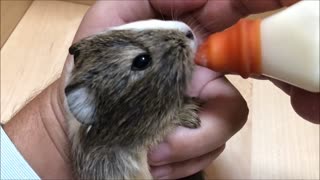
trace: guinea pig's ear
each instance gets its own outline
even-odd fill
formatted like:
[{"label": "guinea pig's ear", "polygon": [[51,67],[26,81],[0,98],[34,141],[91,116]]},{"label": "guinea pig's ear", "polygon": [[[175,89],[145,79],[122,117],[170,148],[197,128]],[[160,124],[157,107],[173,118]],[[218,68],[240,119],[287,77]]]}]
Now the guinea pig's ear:
[{"label": "guinea pig's ear", "polygon": [[67,100],[67,103],[71,112],[74,116],[76,120],[83,124],[87,124],[89,125],[94,123],[95,119],[95,108],[94,97],[92,93],[86,88],[84,87],[80,87],[80,85],[78,84],[70,84],[72,85],[67,85],[65,92]]},{"label": "guinea pig's ear", "polygon": [[76,62],[79,55],[80,54],[79,43],[76,43],[72,45],[69,49],[69,53],[74,56],[74,61]]}]

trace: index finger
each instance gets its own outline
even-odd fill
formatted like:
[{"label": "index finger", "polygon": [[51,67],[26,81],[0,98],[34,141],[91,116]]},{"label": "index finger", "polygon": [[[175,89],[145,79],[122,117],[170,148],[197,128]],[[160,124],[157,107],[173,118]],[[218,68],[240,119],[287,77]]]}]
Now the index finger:
[{"label": "index finger", "polygon": [[170,9],[179,10],[182,15],[182,12],[188,13],[193,12],[190,16],[196,18],[199,23],[206,28],[209,32],[213,32],[220,31],[232,25],[240,19],[250,14],[260,13],[277,9],[291,5],[299,1],[300,0],[235,0],[222,0],[194,1],[186,3],[183,1],[170,1],[150,0],[151,4],[155,10],[170,16],[171,11],[164,11]]},{"label": "index finger", "polygon": [[154,11],[147,0],[134,1],[128,0],[130,1],[118,1],[114,0],[106,1],[101,0],[92,5],[85,15],[75,36],[74,41],[77,41],[83,38],[91,35],[105,30],[110,27],[116,26],[135,21],[146,19],[154,18],[156,15]]}]

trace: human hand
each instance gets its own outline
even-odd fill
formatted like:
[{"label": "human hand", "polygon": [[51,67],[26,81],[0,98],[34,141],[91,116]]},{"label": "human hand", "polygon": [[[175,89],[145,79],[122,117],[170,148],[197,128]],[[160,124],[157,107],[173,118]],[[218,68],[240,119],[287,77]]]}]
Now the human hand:
[{"label": "human hand", "polygon": [[[205,2],[207,1],[199,2],[194,2],[198,4],[192,9],[191,4],[183,3],[175,3],[156,1],[154,3],[161,11],[169,15],[175,13],[172,13],[171,9],[179,9],[179,13],[183,13],[184,7],[186,11],[196,10],[200,3],[206,4],[201,8],[188,15],[184,15],[183,18],[188,21],[191,19],[192,24],[196,26],[196,30],[202,32],[199,34],[203,37],[217,31],[219,31],[234,24],[240,17],[253,13],[257,13],[269,10],[280,8],[285,6],[289,6],[299,1],[300,0],[282,0],[260,1],[240,1],[235,2],[231,1],[216,2],[214,1]],[[320,93],[312,93],[283,82],[271,78],[263,77],[257,79],[267,79],[274,83],[278,87],[290,96],[291,100],[291,105],[298,115],[311,122],[319,124],[320,122]]]},{"label": "human hand", "polygon": [[252,78],[260,80],[270,80],[273,84],[279,88],[288,95],[289,95],[291,100],[291,104],[296,113],[303,118],[313,123],[318,124],[320,123],[320,93],[315,93],[307,91],[292,85],[286,83],[279,80],[261,75],[262,76],[252,76]]},{"label": "human hand", "polygon": [[[204,119],[203,114],[214,110],[214,108],[222,106],[221,102],[214,101],[210,98],[201,98],[202,92],[210,93],[209,97],[213,93],[219,89],[219,85],[213,86],[207,86],[206,83],[209,84],[222,77],[216,74],[212,75],[204,69],[199,69],[195,74],[193,83],[190,88],[192,96],[198,96],[208,104],[212,103],[215,107],[205,107],[200,114],[200,118],[202,122],[202,127],[197,130],[191,130],[183,128],[178,129],[167,138],[164,143],[155,149],[150,155],[150,164],[153,165],[153,173],[156,177],[167,178],[176,178],[192,174],[204,168],[220,153],[219,144],[228,140],[233,134],[230,132],[220,133],[234,124],[241,128],[241,115],[233,116],[234,122],[227,121],[231,117],[221,116],[218,118],[214,118],[215,112],[209,117]],[[169,17],[177,18],[186,22],[191,25],[200,40],[210,34],[224,29],[232,25],[241,18],[249,14],[272,10],[291,5],[298,0],[268,1],[201,1],[158,1],[151,1],[152,6],[160,13]],[[229,111],[234,114],[238,109],[230,109],[225,106],[221,111]],[[225,126],[212,126],[212,124],[222,122]],[[214,77],[214,80],[204,79],[207,77]],[[291,94],[293,99],[298,95]],[[312,107],[317,107],[318,112],[319,104]],[[320,103],[317,99],[312,101]],[[220,132],[215,134],[214,132],[220,130]],[[197,78],[204,78],[200,80]]]},{"label": "human hand", "polygon": [[[262,12],[267,10],[271,10],[291,5],[300,0],[272,0],[270,1],[246,1],[230,2],[232,1],[217,2],[213,1],[206,3],[206,1],[200,2],[194,2],[198,4],[196,6],[187,3],[183,3],[179,4],[178,2],[170,4],[169,2],[154,2],[155,6],[163,12],[169,14],[173,14],[170,9],[179,9],[181,14],[184,10],[189,11],[196,9],[202,3],[207,5],[202,5],[203,7],[197,10],[189,15],[184,16],[184,18],[189,18],[198,19],[191,22],[197,26],[196,30],[201,31],[204,35],[219,31],[231,25],[241,17],[249,14],[254,13]],[[301,89],[283,82],[270,78],[263,77],[266,79],[268,79],[272,82],[291,97],[291,104],[296,113],[305,119],[311,122],[319,124],[320,122],[320,93],[312,93]],[[192,5],[194,8],[192,10]]]},{"label": "human hand", "polygon": [[[190,96],[198,97],[206,102],[200,116],[202,123],[202,127],[196,130],[192,130],[181,127],[167,137],[165,141],[150,152],[149,158],[153,175],[158,178],[180,178],[194,173],[208,166],[222,151],[227,140],[242,127],[246,119],[248,111],[245,102],[238,92],[221,74],[213,72],[205,68],[198,67],[188,92]],[[76,41],[82,38],[101,31],[109,27],[119,25],[133,21],[151,18],[160,18],[165,15],[169,18],[173,15],[182,20],[191,22],[195,31],[199,41],[208,34],[221,30],[233,24],[240,18],[250,13],[260,12],[273,9],[280,8],[281,3],[277,1],[267,1],[258,3],[254,2],[244,3],[229,1],[184,1],[182,4],[177,1],[152,1],[150,6],[149,2],[141,1],[118,2],[104,1],[99,1],[87,13],[81,25],[75,38]],[[67,76],[71,71],[72,61],[68,60],[64,72]],[[209,24],[208,19],[213,19]]]}]

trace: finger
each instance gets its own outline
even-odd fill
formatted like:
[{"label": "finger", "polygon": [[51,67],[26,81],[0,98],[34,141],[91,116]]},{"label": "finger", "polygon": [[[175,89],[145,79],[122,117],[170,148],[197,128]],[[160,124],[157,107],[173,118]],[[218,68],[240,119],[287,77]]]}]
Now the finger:
[{"label": "finger", "polygon": [[320,93],[312,93],[299,88],[293,87],[292,88],[290,93],[291,99],[291,103],[293,108],[296,112],[299,115],[303,118],[311,122],[318,124],[320,123]]},{"label": "finger", "polygon": [[[299,1],[300,0],[266,0],[254,1],[240,0],[241,5],[240,3],[239,9],[243,8],[247,9],[248,13],[250,14],[255,13],[259,13],[276,9],[289,6]],[[240,7],[240,6],[242,6],[244,7]]]},{"label": "finger", "polygon": [[121,25],[125,23],[145,19],[154,18],[156,14],[152,8],[147,0],[143,0],[139,1],[98,1],[89,9],[84,17],[76,34],[74,41],[81,39],[88,36],[105,30],[110,27],[115,26]]},{"label": "finger", "polygon": [[212,0],[207,3],[200,11],[195,14],[198,18],[197,19],[201,24],[205,25],[206,29],[210,32],[215,32],[220,31],[236,23],[239,19],[244,17],[250,14],[263,12],[278,9],[294,2],[296,2],[296,0],[287,1],[275,0],[268,0],[250,1],[242,0],[236,1],[232,0],[224,1],[216,1]]},{"label": "finger", "polygon": [[320,111],[319,113],[320,105],[320,93],[313,93],[299,88],[286,83],[281,81],[270,78],[269,79],[270,81],[282,90],[291,97],[291,103],[293,108],[298,115],[307,120],[313,123],[319,124],[320,122]]},{"label": "finger", "polygon": [[271,78],[268,78],[271,82],[287,94],[290,95],[291,91],[293,86],[290,85],[281,81]]},{"label": "finger", "polygon": [[247,104],[237,90],[224,78],[219,78],[210,82],[205,86],[200,94],[200,100],[207,101],[199,115],[201,122],[201,127],[197,129],[191,129],[180,127],[170,134],[168,136],[165,141],[152,149],[149,154],[149,163],[152,165],[162,165],[194,158],[210,152],[223,144],[235,134],[244,124],[247,118],[248,112]]},{"label": "finger", "polygon": [[187,95],[191,97],[199,97],[202,90],[208,82],[214,81],[214,80],[222,77],[223,75],[220,73],[215,72],[205,67],[197,66],[196,66],[191,82],[187,90]]},{"label": "finger", "polygon": [[[163,14],[170,15],[171,12],[165,10],[174,9],[179,9],[180,11],[189,13],[192,9],[193,13],[190,15],[196,18],[202,26],[210,32],[215,32],[220,31],[232,25],[236,22],[241,18],[246,16],[250,14],[263,12],[281,8],[282,7],[288,6],[298,1],[299,0],[258,0],[260,1],[253,0],[247,1],[249,0],[222,0],[224,1],[219,0],[199,1],[185,1],[178,3],[180,1],[174,2],[156,0],[158,1],[151,1],[152,6],[158,11],[162,11]],[[191,8],[193,4],[194,8]]]},{"label": "finger", "polygon": [[171,1],[155,0],[150,0],[151,5],[160,13],[164,15],[168,15],[169,16],[173,15],[173,13],[178,16],[184,13],[186,13],[194,10],[200,8],[206,4],[208,0],[199,0],[193,1],[195,0],[190,1],[170,0]]},{"label": "finger", "polygon": [[218,157],[223,151],[225,148],[225,144],[217,149],[211,152],[199,157],[181,162],[166,165],[157,167],[152,167],[151,169],[151,173],[154,178],[159,179],[176,179],[186,177],[194,174],[204,169],[210,165],[212,161]]}]

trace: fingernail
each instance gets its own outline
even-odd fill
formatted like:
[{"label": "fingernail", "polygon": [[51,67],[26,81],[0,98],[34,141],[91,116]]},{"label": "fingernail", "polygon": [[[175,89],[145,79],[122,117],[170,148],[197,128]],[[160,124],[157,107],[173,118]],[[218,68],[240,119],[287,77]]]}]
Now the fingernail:
[{"label": "fingernail", "polygon": [[169,145],[165,143],[162,143],[160,144],[154,148],[153,147],[149,153],[149,160],[151,165],[161,165],[159,164],[163,163],[169,158],[170,154],[170,149]]},{"label": "fingernail", "polygon": [[163,167],[159,167],[151,169],[151,173],[154,178],[157,179],[167,179],[164,177],[168,177],[168,175],[171,171],[171,168],[168,166],[161,166]]}]

